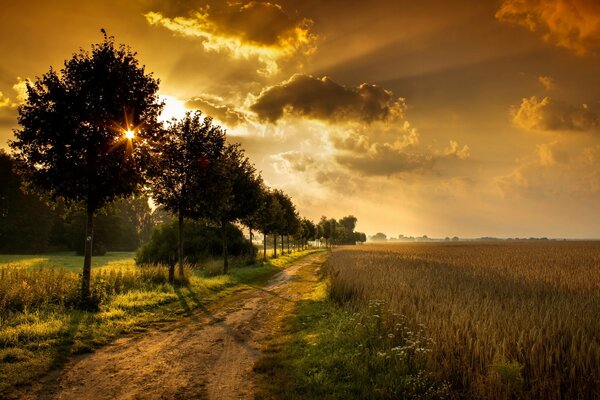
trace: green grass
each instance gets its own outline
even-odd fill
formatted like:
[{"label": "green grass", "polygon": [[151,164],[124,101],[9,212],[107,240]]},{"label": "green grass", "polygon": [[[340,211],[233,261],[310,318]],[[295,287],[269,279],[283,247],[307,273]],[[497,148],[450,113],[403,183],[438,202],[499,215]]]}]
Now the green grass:
[{"label": "green grass", "polygon": [[[298,303],[283,322],[283,334],[276,337],[269,343],[263,357],[255,366],[255,371],[262,374],[256,399],[347,399],[351,398],[370,399],[439,399],[448,397],[449,388],[444,382],[436,382],[433,376],[425,368],[426,354],[429,350],[429,341],[423,331],[411,332],[400,315],[387,314],[383,302],[373,301],[367,307],[356,309],[336,302],[331,299],[325,279],[321,278],[314,286],[313,290]],[[304,280],[311,279],[305,275]]]},{"label": "green grass", "polygon": [[[4,278],[5,285],[0,284],[0,302],[10,292],[25,305],[20,312],[8,309],[0,310],[0,396],[9,394],[15,386],[25,383],[54,368],[61,367],[72,354],[92,351],[124,334],[146,330],[158,324],[176,320],[191,313],[195,308],[204,306],[233,293],[249,287],[266,283],[271,276],[314,250],[294,253],[249,266],[233,266],[228,275],[215,275],[204,270],[188,270],[186,282],[174,287],[166,283],[167,268],[136,268],[129,252],[129,259],[123,253],[108,255],[103,261],[97,256],[93,276],[93,290],[101,300],[100,309],[96,312],[81,311],[68,307],[58,295],[56,301],[31,301],[43,297],[45,291],[56,293],[57,281],[69,281],[77,288],[78,280],[76,272],[70,272],[80,257],[58,255],[38,257],[50,260],[50,266],[33,257],[19,256],[3,256],[0,271],[4,268],[5,275],[18,278],[11,284]],[[72,287],[67,287],[63,293],[72,293]],[[40,293],[36,297],[32,295],[32,290]],[[61,262],[63,269],[56,269]],[[10,269],[15,275],[7,275]]]},{"label": "green grass", "polygon": [[[49,268],[63,268],[69,271],[80,273],[83,265],[84,256],[77,256],[70,252],[64,252],[62,253],[57,253],[38,255],[8,255],[0,254],[0,269],[5,268],[26,268],[30,269]],[[136,253],[130,252],[112,252],[102,256],[94,256],[92,259],[92,268],[95,269],[109,267],[134,267],[135,265],[133,258]]]}]

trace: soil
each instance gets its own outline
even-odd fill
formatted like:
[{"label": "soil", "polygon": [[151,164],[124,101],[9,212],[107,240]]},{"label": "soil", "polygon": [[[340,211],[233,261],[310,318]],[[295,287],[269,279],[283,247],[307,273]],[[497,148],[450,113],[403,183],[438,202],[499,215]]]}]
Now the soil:
[{"label": "soil", "polygon": [[93,353],[74,357],[60,370],[54,371],[26,390],[21,397],[28,399],[253,399],[256,385],[256,377],[252,367],[262,355],[261,349],[281,328],[280,320],[293,311],[293,304],[314,292],[317,279],[302,279],[308,274],[315,278],[328,253],[315,253],[304,258],[276,275],[265,287],[251,287],[205,307],[199,300],[197,310],[176,323],[135,336],[118,339],[111,344]]}]

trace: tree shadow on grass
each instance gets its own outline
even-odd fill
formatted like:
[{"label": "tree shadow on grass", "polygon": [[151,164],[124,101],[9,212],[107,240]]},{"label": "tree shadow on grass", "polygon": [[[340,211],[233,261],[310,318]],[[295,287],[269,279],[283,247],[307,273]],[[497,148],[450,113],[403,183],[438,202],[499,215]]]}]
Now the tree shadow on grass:
[{"label": "tree shadow on grass", "polygon": [[39,382],[39,386],[24,386],[25,391],[32,388],[36,399],[46,399],[51,397],[59,388],[59,378],[64,368],[71,358],[74,348],[76,336],[80,330],[82,322],[85,316],[85,312],[76,310],[71,313],[69,320],[65,325],[57,341],[48,370],[44,374],[43,378]]}]

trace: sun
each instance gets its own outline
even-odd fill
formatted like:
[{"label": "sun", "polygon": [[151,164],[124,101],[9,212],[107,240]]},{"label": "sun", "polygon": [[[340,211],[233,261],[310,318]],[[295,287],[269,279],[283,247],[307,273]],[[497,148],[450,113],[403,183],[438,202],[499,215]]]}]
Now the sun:
[{"label": "sun", "polygon": [[160,100],[162,100],[165,104],[161,114],[158,119],[161,122],[165,122],[169,121],[173,118],[179,119],[183,118],[187,110],[185,106],[185,102],[173,96],[165,95],[159,95]]},{"label": "sun", "polygon": [[124,132],[124,136],[125,136],[127,140],[133,140],[135,136],[135,132],[133,130],[129,129],[125,131]]}]

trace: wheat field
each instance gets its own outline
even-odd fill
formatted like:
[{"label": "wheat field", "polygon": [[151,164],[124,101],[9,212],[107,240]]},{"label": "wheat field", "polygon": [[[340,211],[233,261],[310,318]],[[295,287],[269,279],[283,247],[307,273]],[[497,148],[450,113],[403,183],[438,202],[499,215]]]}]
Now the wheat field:
[{"label": "wheat field", "polygon": [[479,398],[536,398],[553,399],[576,398],[600,398],[600,242],[524,242],[421,243],[344,247],[334,250],[326,266],[330,281],[330,293],[333,298],[343,303],[360,307],[375,299],[383,301],[392,316],[405,320],[415,329],[423,329],[432,342],[427,365],[442,380],[448,382],[460,397]]}]

